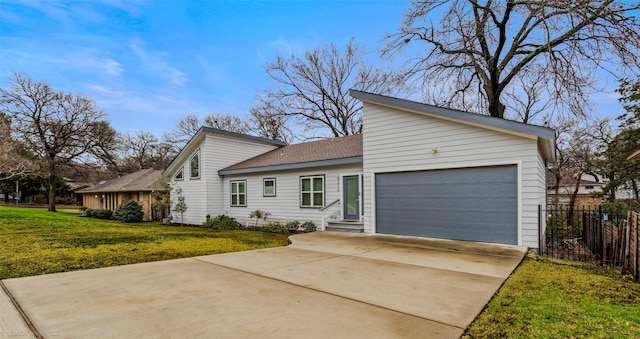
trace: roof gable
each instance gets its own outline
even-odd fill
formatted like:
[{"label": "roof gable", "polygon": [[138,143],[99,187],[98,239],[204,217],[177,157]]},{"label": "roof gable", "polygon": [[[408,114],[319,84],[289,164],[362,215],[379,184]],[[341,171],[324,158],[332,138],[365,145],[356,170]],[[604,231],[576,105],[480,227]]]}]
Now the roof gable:
[{"label": "roof gable", "polygon": [[205,139],[206,135],[212,135],[225,138],[241,140],[254,143],[278,146],[279,147],[288,145],[284,142],[250,135],[227,131],[206,126],[202,126],[198,131],[187,143],[165,169],[162,173],[162,175],[171,174],[173,171],[178,169],[178,165],[188,156],[195,151],[200,144]]},{"label": "roof gable", "polygon": [[245,173],[261,171],[310,167],[332,165],[361,162],[363,153],[362,148],[362,134],[334,138],[285,146],[265,153],[252,158],[227,167],[219,171],[220,175]]},{"label": "roof gable", "polygon": [[425,115],[437,118],[494,130],[505,133],[537,139],[539,147],[547,159],[555,159],[555,131],[550,128],[522,123],[478,114],[455,110],[417,102],[405,99],[396,98],[382,95],[359,91],[351,89],[349,94],[353,97],[362,101],[388,107]]}]

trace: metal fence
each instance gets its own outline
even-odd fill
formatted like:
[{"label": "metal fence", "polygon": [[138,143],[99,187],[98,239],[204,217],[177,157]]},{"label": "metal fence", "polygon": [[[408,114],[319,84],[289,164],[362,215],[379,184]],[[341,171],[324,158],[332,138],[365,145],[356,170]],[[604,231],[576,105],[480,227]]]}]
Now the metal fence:
[{"label": "metal fence", "polygon": [[541,235],[539,247],[539,254],[559,259],[579,261],[619,268],[626,273],[631,273],[636,281],[640,279],[638,275],[638,214],[633,212],[609,211],[600,208],[592,209],[581,207],[573,209],[561,206],[547,206],[546,210],[540,207],[540,220],[546,219],[546,229]]}]

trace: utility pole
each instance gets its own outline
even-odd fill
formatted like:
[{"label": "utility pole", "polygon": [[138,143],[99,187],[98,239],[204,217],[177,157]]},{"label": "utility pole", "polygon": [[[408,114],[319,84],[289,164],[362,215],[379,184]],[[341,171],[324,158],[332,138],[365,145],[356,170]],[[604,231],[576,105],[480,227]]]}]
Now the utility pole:
[{"label": "utility pole", "polygon": [[20,181],[16,180],[16,192],[15,197],[16,203],[16,207],[18,207],[19,195],[19,182]]}]

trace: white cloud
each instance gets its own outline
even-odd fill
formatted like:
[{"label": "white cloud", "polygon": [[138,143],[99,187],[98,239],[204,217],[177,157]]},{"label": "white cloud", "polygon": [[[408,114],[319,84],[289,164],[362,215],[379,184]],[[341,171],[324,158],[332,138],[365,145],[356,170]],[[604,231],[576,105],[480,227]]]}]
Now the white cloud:
[{"label": "white cloud", "polygon": [[94,55],[96,52],[92,50],[76,50],[72,51],[69,51],[62,55],[53,57],[43,55],[42,60],[59,65],[63,67],[76,69],[81,68],[89,71],[93,70],[103,74],[114,76],[119,76],[124,70],[120,63],[110,58],[105,58]]},{"label": "white cloud", "polygon": [[142,61],[142,68],[155,74],[165,78],[174,85],[183,86],[188,80],[188,79],[185,73],[169,64],[167,53],[161,52],[159,51],[145,50],[143,41],[137,40],[129,45],[134,52]]},{"label": "white cloud", "polygon": [[146,59],[146,55],[142,48],[138,46],[138,44],[134,42],[130,45],[133,51],[142,59]]},{"label": "white cloud", "polygon": [[99,65],[107,74],[114,75],[120,75],[123,71],[123,67],[122,69],[121,64],[114,60],[110,59],[105,59],[104,61],[103,59],[101,65]]}]

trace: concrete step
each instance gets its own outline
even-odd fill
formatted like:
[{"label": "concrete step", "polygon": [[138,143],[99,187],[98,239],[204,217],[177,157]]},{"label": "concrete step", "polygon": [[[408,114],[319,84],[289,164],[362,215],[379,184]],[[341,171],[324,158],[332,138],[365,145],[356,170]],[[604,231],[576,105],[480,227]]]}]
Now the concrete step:
[{"label": "concrete step", "polygon": [[364,229],[363,223],[347,221],[332,221],[327,224],[326,231],[346,232],[355,233],[363,233]]}]

